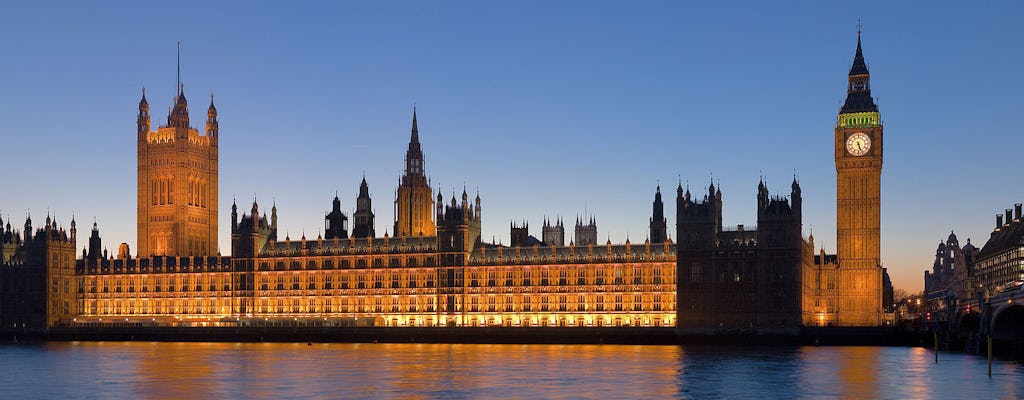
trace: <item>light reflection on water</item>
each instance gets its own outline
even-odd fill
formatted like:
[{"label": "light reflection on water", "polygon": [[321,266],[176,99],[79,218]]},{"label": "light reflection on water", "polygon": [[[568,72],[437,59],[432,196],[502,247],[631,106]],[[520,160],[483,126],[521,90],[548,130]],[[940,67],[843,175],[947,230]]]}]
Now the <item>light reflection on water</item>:
[{"label": "light reflection on water", "polygon": [[146,399],[267,398],[800,398],[1020,398],[1024,387],[1024,365],[996,361],[992,379],[986,376],[985,358],[943,352],[935,365],[932,352],[924,348],[876,347],[704,347],[587,345],[329,344],[211,343],[81,342],[1,345],[0,355],[0,398],[141,398]]}]

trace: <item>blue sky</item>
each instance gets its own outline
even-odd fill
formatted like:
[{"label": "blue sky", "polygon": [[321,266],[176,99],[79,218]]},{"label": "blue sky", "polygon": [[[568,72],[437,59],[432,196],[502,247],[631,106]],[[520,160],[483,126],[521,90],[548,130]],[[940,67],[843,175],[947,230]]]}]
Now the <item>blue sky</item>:
[{"label": "blue sky", "polygon": [[954,228],[963,244],[968,236],[980,245],[987,239],[996,213],[1024,199],[1014,171],[1024,84],[1020,3],[938,4],[927,2],[801,2],[785,3],[583,2],[182,2],[166,3],[115,2],[50,4],[6,3],[0,14],[0,138],[0,158],[6,166],[0,212],[20,226],[28,209],[38,222],[50,208],[64,224],[73,211],[83,226],[97,218],[107,247],[126,241],[135,248],[135,116],[141,88],[146,85],[155,123],[164,119],[175,87],[175,42],[182,41],[182,73],[194,125],[202,126],[208,95],[215,91],[220,115],[220,245],[229,252],[229,209],[234,196],[245,210],[256,195],[263,206],[276,199],[283,232],[315,238],[336,190],[351,211],[361,175],[365,172],[377,214],[377,232],[391,231],[393,197],[408,137],[413,103],[417,104],[427,172],[444,193],[479,190],[483,201],[484,237],[508,242],[508,221],[527,219],[538,237],[542,217],[560,215],[570,223],[587,209],[597,216],[600,239],[644,241],[655,186],[660,182],[667,193],[667,217],[674,222],[674,187],[680,178],[692,187],[705,187],[711,176],[723,186],[726,224],[755,224],[756,183],[763,172],[772,193],[786,193],[795,170],[803,186],[805,232],[831,252],[835,245],[835,172],[832,153],[833,127],[855,48],[857,19],[863,19],[865,52],[885,126],[882,208],[883,261],[899,287],[916,290],[939,242]]}]

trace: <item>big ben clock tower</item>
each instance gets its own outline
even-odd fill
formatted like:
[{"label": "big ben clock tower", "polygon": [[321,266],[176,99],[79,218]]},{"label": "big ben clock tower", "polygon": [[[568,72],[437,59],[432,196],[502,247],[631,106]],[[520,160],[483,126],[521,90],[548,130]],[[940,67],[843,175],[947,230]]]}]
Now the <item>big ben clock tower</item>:
[{"label": "big ben clock tower", "polygon": [[883,149],[883,129],[878,108],[871,95],[870,77],[862,52],[859,30],[855,57],[848,77],[847,98],[839,113],[834,136],[835,159],[837,174],[837,246],[838,266],[837,285],[838,295],[837,320],[839,326],[881,326],[882,302],[882,284],[880,254],[880,183]]}]

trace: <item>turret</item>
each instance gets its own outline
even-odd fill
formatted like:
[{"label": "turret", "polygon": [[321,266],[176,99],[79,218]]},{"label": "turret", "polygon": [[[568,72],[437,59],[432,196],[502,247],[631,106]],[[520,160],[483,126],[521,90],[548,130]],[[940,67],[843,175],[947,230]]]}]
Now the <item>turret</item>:
[{"label": "turret", "polygon": [[214,96],[211,92],[211,101],[207,112],[208,117],[206,125],[206,135],[211,138],[211,143],[216,143],[216,139],[218,135],[218,130],[219,128],[217,118],[217,112],[216,108],[214,104]]},{"label": "turret", "polygon": [[660,184],[656,188],[656,192],[652,207],[652,215],[650,221],[650,230],[649,239],[651,243],[663,243],[667,238],[667,221],[664,215],[664,207],[660,190]]},{"label": "turret", "polygon": [[510,246],[515,247],[523,247],[528,245],[529,231],[528,221],[523,221],[522,225],[518,225],[513,222],[510,222]]},{"label": "turret", "polygon": [[[475,206],[474,211],[475,209],[475,216],[478,220],[480,218],[481,208],[481,200],[478,191],[475,198]],[[1019,204],[1018,206],[1018,211],[1019,209]]]},{"label": "turret", "polygon": [[96,222],[94,222],[91,232],[89,240],[87,256],[89,262],[95,262],[100,256],[101,251],[102,247],[102,242],[98,228]]},{"label": "turret", "polygon": [[595,219],[592,215],[589,220],[585,223],[578,218],[576,223],[574,235],[575,239],[574,241],[576,245],[584,246],[587,245],[592,245],[597,243],[597,228]]},{"label": "turret", "polygon": [[418,136],[418,129],[416,111],[415,106],[413,116],[410,141],[406,155],[406,176],[417,176],[421,177],[424,175],[423,156],[422,150]]},{"label": "turret", "polygon": [[277,235],[278,219],[277,214],[276,201],[272,202],[271,217],[271,221],[270,230],[271,228],[270,236],[270,240],[277,241]]},{"label": "turret", "polygon": [[436,221],[440,221],[443,217],[444,205],[442,193],[439,188],[436,200],[436,212],[437,216]]},{"label": "turret", "polygon": [[765,209],[768,205],[768,191],[764,182],[763,176],[759,181],[757,197],[758,205],[758,211]]},{"label": "turret", "polygon": [[[254,200],[250,214],[253,220],[254,221],[258,221],[259,217],[258,205],[255,199]],[[258,223],[254,223],[253,226],[254,231],[259,229],[258,228]]]},{"label": "turret", "polygon": [[30,213],[26,219],[24,226],[24,232],[23,230],[24,240],[27,242],[31,241],[33,237],[32,223]]},{"label": "turret", "polygon": [[335,239],[347,239],[348,237],[347,216],[342,212],[340,199],[336,194],[332,204],[332,210],[325,217],[325,223],[326,239],[330,240]]},{"label": "turret", "polygon": [[802,194],[800,186],[796,176],[795,175],[791,184],[791,205],[794,213],[799,219],[802,215]]},{"label": "turret", "polygon": [[233,233],[237,230],[238,226],[238,220],[237,205],[234,199],[233,200],[231,209],[232,233]]},{"label": "turret", "polygon": [[367,182],[364,176],[360,184],[359,190],[359,194],[356,200],[356,210],[353,216],[353,222],[352,237],[357,238],[375,237],[374,226],[374,214],[372,211],[372,201],[369,195]]},{"label": "turret", "polygon": [[179,92],[177,96],[172,110],[168,117],[167,126],[176,128],[189,129],[189,114],[187,102],[183,90],[179,88]]},{"label": "turret", "polygon": [[137,119],[138,135],[138,141],[143,142],[147,140],[147,136],[151,126],[149,110],[149,104],[146,98],[145,92],[145,88],[142,89],[142,97],[139,103],[139,111]]}]

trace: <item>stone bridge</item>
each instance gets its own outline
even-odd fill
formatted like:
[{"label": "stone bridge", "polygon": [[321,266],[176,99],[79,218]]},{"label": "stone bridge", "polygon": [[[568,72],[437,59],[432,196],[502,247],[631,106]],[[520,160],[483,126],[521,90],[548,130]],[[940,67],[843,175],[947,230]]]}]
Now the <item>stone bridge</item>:
[{"label": "stone bridge", "polygon": [[999,348],[999,353],[1024,355],[1024,283],[1000,292],[986,299],[981,296],[967,301],[961,301],[953,307],[947,307],[949,316],[937,324],[932,324],[931,328],[948,332],[947,342],[954,340],[964,345],[966,349],[984,353],[984,344],[988,337],[992,338],[995,347]]}]

